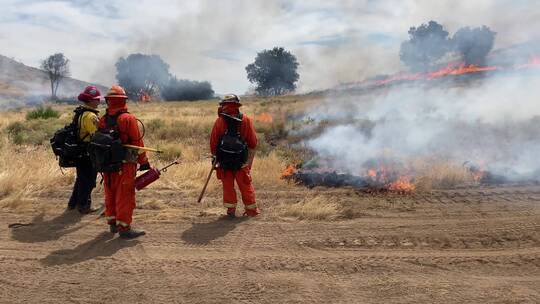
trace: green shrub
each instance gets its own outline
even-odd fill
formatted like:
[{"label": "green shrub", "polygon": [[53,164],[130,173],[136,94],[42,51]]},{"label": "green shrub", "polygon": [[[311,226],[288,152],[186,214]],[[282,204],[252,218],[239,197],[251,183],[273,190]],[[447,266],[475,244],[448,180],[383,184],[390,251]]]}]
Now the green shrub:
[{"label": "green shrub", "polygon": [[38,145],[47,144],[49,140],[53,135],[55,131],[61,128],[66,123],[61,120],[37,119],[27,121],[19,121],[8,124],[5,130],[7,132],[9,140],[14,144],[21,145]]},{"label": "green shrub", "polygon": [[27,113],[26,118],[27,120],[42,119],[59,118],[60,114],[49,106],[46,107],[40,106],[37,108]]}]

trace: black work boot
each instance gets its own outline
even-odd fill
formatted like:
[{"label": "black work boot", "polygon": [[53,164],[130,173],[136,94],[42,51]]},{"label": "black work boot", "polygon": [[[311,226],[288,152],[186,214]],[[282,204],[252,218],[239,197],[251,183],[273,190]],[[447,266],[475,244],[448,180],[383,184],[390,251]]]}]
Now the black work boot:
[{"label": "black work boot", "polygon": [[127,239],[133,239],[146,234],[145,231],[139,231],[132,229],[128,229],[130,230],[121,231],[119,232],[120,238]]},{"label": "black work boot", "polygon": [[111,234],[112,233],[114,234],[118,232],[118,226],[117,228],[116,224],[109,224],[109,229]]},{"label": "black work boot", "polygon": [[236,216],[236,208],[227,208],[227,215],[230,219],[234,219]]}]

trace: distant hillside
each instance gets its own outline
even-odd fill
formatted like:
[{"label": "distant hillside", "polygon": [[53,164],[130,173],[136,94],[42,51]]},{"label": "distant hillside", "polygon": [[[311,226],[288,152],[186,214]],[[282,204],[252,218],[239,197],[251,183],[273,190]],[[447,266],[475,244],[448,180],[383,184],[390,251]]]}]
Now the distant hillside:
[{"label": "distant hillside", "polygon": [[[0,55],[0,108],[4,107],[8,104],[17,105],[31,104],[41,102],[45,97],[50,96],[50,83],[47,74],[43,71],[34,67],[30,67],[7,57]],[[58,96],[63,97],[75,97],[80,93],[83,88],[91,84],[86,82],[71,78],[64,78],[59,87]],[[100,90],[105,90],[105,87],[99,86]]]}]

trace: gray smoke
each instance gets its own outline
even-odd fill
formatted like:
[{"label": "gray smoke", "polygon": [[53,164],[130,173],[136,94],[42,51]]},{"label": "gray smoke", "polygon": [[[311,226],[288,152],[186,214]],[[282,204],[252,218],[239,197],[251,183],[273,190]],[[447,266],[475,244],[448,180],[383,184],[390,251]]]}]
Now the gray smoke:
[{"label": "gray smoke", "polygon": [[[391,74],[406,68],[400,63],[399,52],[400,44],[408,38],[408,27],[435,19],[452,34],[464,26],[478,27],[485,24],[498,33],[495,48],[540,38],[540,33],[537,29],[540,21],[540,10],[528,9],[527,3],[488,1],[457,1],[443,0],[434,2],[423,0],[399,1],[372,1],[368,0],[354,1],[252,1],[238,0],[216,1],[203,0],[198,3],[197,14],[184,15],[168,28],[149,37],[144,37],[137,44],[130,46],[133,51],[146,50],[150,47],[152,52],[159,54],[171,65],[171,72],[181,78],[210,80],[218,93],[238,90],[249,86],[244,68],[253,61],[258,51],[281,45],[298,57],[300,78],[298,88],[300,92],[329,88],[342,83],[359,81],[380,74]],[[526,20],[527,25],[520,20]]]},{"label": "gray smoke", "polygon": [[[433,86],[428,82],[426,86],[398,86],[362,96],[343,96],[339,98],[328,97],[327,104],[309,116],[316,120],[347,121],[328,128],[321,135],[305,143],[321,157],[329,161],[329,166],[336,170],[351,173],[361,173],[366,162],[374,159],[389,158],[407,163],[414,159],[444,159],[459,165],[466,161],[485,165],[489,171],[511,177],[535,176],[540,167],[540,138],[537,131],[540,127],[540,106],[537,88],[540,84],[540,73],[526,76],[512,74],[473,81],[469,86]],[[354,121],[369,121],[374,124],[368,128]]]},{"label": "gray smoke", "polygon": [[332,87],[341,83],[358,81],[381,74],[393,74],[405,68],[399,61],[399,45],[408,38],[407,29],[413,25],[418,25],[429,20],[436,20],[452,34],[465,25],[475,27],[486,25],[497,33],[494,50],[529,41],[540,39],[540,11],[534,1],[512,1],[398,0],[376,1],[369,0],[301,1],[284,0],[274,1],[251,0],[195,1],[149,0],[131,1],[128,6],[123,0],[71,1],[29,1],[3,0],[2,7],[4,20],[0,20],[0,34],[1,54],[16,57],[27,65],[37,66],[44,57],[56,51],[64,52],[72,62],[73,77],[107,86],[115,83],[116,70],[114,65],[118,59],[132,53],[159,54],[170,66],[170,72],[180,79],[209,80],[217,92],[245,92],[250,85],[246,77],[245,66],[253,61],[258,51],[281,45],[298,57],[300,79],[297,91],[304,92]]}]

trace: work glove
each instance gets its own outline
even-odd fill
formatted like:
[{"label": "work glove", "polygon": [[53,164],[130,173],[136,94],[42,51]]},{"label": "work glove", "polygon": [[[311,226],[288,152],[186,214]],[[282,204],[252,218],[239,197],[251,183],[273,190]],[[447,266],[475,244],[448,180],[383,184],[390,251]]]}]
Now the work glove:
[{"label": "work glove", "polygon": [[139,171],[146,171],[151,169],[151,167],[149,163],[146,163],[141,165],[140,164]]}]

